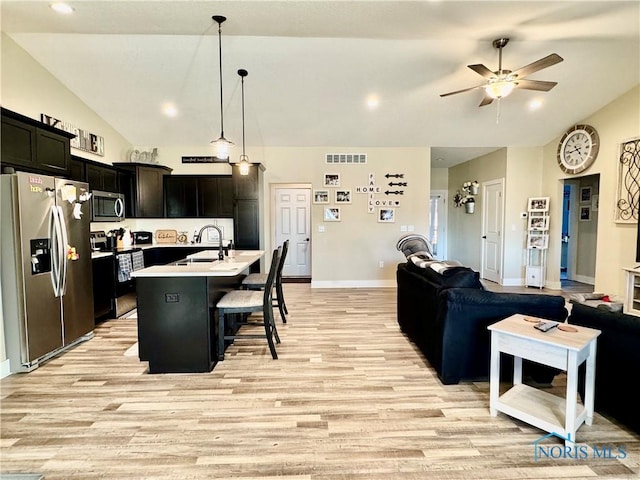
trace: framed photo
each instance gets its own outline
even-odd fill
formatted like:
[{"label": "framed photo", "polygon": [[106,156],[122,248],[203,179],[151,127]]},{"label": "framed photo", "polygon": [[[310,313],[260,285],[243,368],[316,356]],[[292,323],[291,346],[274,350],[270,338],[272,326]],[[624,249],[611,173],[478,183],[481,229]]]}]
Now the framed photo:
[{"label": "framed photo", "polygon": [[345,190],[339,189],[335,191],[335,203],[339,203],[350,204],[351,202],[351,190]]},{"label": "framed photo", "polygon": [[548,230],[548,223],[549,217],[545,215],[546,216],[534,216],[530,215],[528,222],[528,230],[544,231]]},{"label": "framed photo", "polygon": [[580,190],[580,203],[590,203],[592,198],[592,188],[590,187],[581,187]]},{"label": "framed photo", "polygon": [[378,222],[385,223],[394,223],[395,221],[395,209],[393,208],[380,208],[378,212]]},{"label": "framed photo", "polygon": [[336,173],[325,173],[324,176],[324,186],[327,187],[339,187],[340,185],[340,175]]},{"label": "framed photo", "polygon": [[533,197],[529,198],[529,202],[528,209],[529,212],[545,212],[549,210],[549,197]]},{"label": "framed photo", "polygon": [[324,221],[340,221],[341,219],[341,211],[340,207],[326,207],[324,210]]},{"label": "framed photo", "polygon": [[316,204],[328,204],[329,202],[329,191],[327,190],[314,190],[313,193],[313,203]]},{"label": "framed photo", "polygon": [[530,233],[528,236],[527,248],[544,249],[548,248],[548,235],[546,234]]},{"label": "framed photo", "polygon": [[579,221],[591,221],[591,207],[589,206],[581,206],[580,209],[580,214]]}]

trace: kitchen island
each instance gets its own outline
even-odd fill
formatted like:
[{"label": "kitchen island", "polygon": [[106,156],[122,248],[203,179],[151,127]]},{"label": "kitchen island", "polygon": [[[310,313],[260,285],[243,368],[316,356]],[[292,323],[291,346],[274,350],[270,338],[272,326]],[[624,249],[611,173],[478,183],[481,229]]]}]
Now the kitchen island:
[{"label": "kitchen island", "polygon": [[140,360],[149,362],[149,373],[195,373],[211,371],[217,362],[224,359],[224,332],[220,331],[215,318],[215,305],[226,292],[239,287],[250,267],[264,255],[264,251],[239,251],[221,261],[217,260],[218,251],[206,250],[188,256],[184,259],[167,265],[158,265],[136,271],[131,274],[136,280],[139,353]]}]

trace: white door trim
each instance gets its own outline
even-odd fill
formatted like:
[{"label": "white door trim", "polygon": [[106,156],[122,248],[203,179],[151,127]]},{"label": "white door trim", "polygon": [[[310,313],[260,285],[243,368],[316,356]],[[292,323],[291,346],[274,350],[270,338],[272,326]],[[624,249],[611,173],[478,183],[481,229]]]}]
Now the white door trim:
[{"label": "white door trim", "polygon": [[270,218],[269,227],[270,231],[268,236],[270,244],[268,249],[273,250],[277,243],[276,239],[277,229],[277,222],[276,193],[277,189],[304,189],[309,190],[309,224],[309,279],[312,274],[312,254],[311,249],[313,248],[312,227],[313,223],[311,217],[312,213],[311,202],[311,195],[313,191],[311,183],[270,183]]},{"label": "white door trim", "polygon": [[[501,178],[482,182],[482,198],[487,199],[487,188],[494,185],[500,185],[501,210],[500,225],[499,224],[500,232],[499,246],[500,248],[499,267],[498,284],[502,285],[503,281],[504,267],[504,238],[505,206],[504,183],[504,178]],[[482,239],[481,260],[481,277],[484,277],[485,266],[486,246],[485,238]],[[482,236],[486,238],[486,227],[485,223],[486,211],[488,207],[487,202],[483,200],[482,205]]]}]

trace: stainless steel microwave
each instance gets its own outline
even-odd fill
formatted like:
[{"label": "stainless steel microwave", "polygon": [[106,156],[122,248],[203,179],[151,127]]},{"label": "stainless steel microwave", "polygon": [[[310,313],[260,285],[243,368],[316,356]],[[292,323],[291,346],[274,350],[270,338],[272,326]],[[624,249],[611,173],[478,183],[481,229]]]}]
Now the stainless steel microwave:
[{"label": "stainless steel microwave", "polygon": [[92,212],[92,221],[97,222],[119,222],[125,220],[125,210],[124,195],[119,193],[93,190],[91,198]]}]

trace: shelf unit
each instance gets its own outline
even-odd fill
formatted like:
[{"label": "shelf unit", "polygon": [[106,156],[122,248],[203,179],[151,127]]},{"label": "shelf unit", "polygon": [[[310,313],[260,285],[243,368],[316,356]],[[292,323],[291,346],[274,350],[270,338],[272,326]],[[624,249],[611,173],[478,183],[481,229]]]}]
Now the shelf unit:
[{"label": "shelf unit", "polygon": [[549,197],[536,197],[534,198],[529,198],[528,205],[527,248],[527,258],[525,270],[525,286],[530,287],[536,287],[542,289],[545,285],[548,242],[549,236]]},{"label": "shelf unit", "polygon": [[624,312],[631,315],[640,316],[640,269],[636,268],[625,268],[627,276],[627,290],[625,298]]}]

